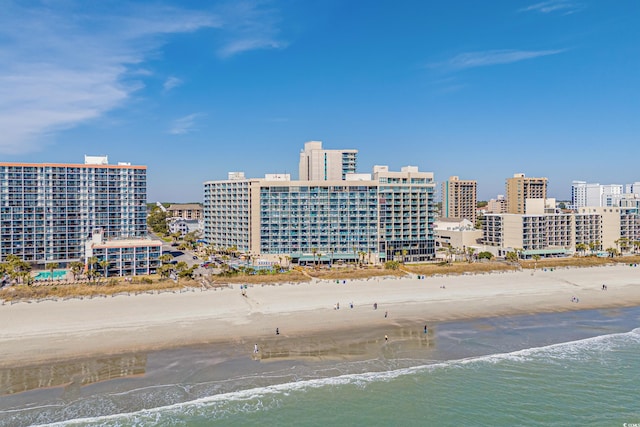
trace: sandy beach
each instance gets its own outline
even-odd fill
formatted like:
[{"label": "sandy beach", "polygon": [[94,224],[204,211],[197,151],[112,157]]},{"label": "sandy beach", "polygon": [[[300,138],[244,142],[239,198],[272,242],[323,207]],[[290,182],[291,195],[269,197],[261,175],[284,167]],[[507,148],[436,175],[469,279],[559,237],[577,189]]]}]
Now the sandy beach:
[{"label": "sandy beach", "polygon": [[545,270],[419,278],[377,278],[359,281],[317,281],[311,283],[249,286],[244,296],[239,284],[227,289],[108,297],[78,300],[6,303],[0,307],[0,367],[11,367],[69,358],[177,347],[192,344],[225,343],[250,355],[256,343],[262,348],[277,338],[280,345],[295,347],[299,339],[316,335],[329,336],[347,341],[354,332],[369,330],[394,340],[394,332],[407,325],[436,324],[443,321],[512,315],[633,306],[640,306],[640,267],[620,266],[550,269]]}]

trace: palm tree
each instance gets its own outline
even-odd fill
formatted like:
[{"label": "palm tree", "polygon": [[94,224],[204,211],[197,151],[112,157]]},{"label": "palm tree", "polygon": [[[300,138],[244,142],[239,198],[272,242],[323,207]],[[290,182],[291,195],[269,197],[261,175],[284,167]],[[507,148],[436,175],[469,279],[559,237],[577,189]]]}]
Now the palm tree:
[{"label": "palm tree", "polygon": [[476,250],[476,248],[470,247],[467,248],[468,262],[471,263],[473,262],[473,257]]},{"label": "palm tree", "polygon": [[77,277],[84,268],[84,264],[83,263],[78,261],[74,261],[69,264],[74,280],[75,281]]},{"label": "palm tree", "polygon": [[584,253],[587,249],[588,247],[589,246],[584,243],[578,243],[574,246],[576,247],[576,251],[581,252],[584,256]]},{"label": "palm tree", "polygon": [[103,269],[103,273],[105,278],[108,278],[108,269],[110,265],[110,263],[108,260],[104,259],[99,262],[100,267]]},{"label": "palm tree", "polygon": [[95,266],[98,262],[99,261],[97,257],[93,256],[87,259],[87,265],[89,269],[87,273],[90,278],[90,279],[94,279],[96,276]]},{"label": "palm tree", "polygon": [[20,258],[13,254],[7,255],[7,259],[9,266],[9,274],[12,279],[17,280],[23,279],[23,284],[29,276],[30,278],[31,265]]},{"label": "palm tree", "polygon": [[452,264],[453,260],[454,257],[456,253],[456,249],[452,246],[450,245],[446,247],[447,253],[447,258],[448,264]]},{"label": "palm tree", "polygon": [[537,266],[537,261],[541,260],[540,259],[540,255],[536,254],[534,256],[533,254],[534,264],[534,271],[536,270]]},{"label": "palm tree", "polygon": [[403,265],[406,261],[406,256],[408,255],[408,251],[405,247],[403,250],[402,248],[402,259]]},{"label": "palm tree", "polygon": [[311,250],[313,257],[314,262],[314,266],[317,266],[316,259],[316,255],[318,251],[318,249],[314,247],[314,248],[311,249]]},{"label": "palm tree", "polygon": [[59,267],[59,264],[55,262],[50,262],[52,263],[47,263],[45,267],[50,271],[50,277],[53,281],[54,275],[54,270]]}]

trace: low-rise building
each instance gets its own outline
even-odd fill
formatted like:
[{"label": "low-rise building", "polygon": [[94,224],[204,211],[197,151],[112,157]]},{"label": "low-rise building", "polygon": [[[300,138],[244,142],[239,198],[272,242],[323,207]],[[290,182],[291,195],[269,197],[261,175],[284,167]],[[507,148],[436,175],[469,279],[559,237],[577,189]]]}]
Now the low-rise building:
[{"label": "low-rise building", "polygon": [[[134,239],[121,239],[105,240],[103,231],[99,229],[95,229],[91,238],[86,242],[85,251],[85,263],[88,268],[95,268],[104,273],[104,267],[98,265],[102,261],[107,260],[110,265],[106,268],[105,277],[124,276],[134,276],[154,274],[161,263],[160,258],[162,254],[162,242],[146,238]],[[89,266],[89,260],[93,257],[97,258],[98,264],[93,266]]]},{"label": "low-rise building", "polygon": [[184,203],[182,204],[171,204],[166,210],[171,218],[182,218],[186,220],[203,220],[203,205],[196,203]]},{"label": "low-rise building", "polygon": [[477,253],[483,249],[482,239],[483,237],[483,231],[475,228],[473,223],[466,219],[452,219],[442,218],[434,222],[434,231],[436,251],[442,252],[447,248],[451,247],[461,252],[467,250],[467,248],[475,248]]}]

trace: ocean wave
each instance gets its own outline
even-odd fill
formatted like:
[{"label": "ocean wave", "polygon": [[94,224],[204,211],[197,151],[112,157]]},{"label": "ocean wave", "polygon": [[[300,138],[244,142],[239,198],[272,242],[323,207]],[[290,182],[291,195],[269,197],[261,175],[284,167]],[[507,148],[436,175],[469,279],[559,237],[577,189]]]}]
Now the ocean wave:
[{"label": "ocean wave", "polygon": [[507,353],[494,354],[455,360],[435,361],[429,364],[392,370],[339,375],[331,377],[302,380],[217,394],[184,402],[126,413],[74,419],[45,425],[52,426],[64,426],[103,425],[108,426],[131,425],[147,425],[157,423],[166,423],[167,419],[173,420],[179,425],[179,420],[191,417],[221,418],[241,412],[254,412],[278,406],[283,398],[295,393],[325,387],[352,385],[356,387],[366,387],[369,383],[390,381],[400,377],[442,369],[461,368],[474,364],[541,361],[548,363],[570,359],[576,360],[640,343],[640,327],[628,332],[604,335],[580,340],[525,349]]}]

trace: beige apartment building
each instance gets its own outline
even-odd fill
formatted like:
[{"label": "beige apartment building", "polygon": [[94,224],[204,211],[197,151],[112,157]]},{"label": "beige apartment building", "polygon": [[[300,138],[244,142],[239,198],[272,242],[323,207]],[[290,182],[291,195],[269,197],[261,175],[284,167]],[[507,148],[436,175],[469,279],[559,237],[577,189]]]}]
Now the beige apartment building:
[{"label": "beige apartment building", "polygon": [[488,213],[506,213],[506,200],[503,195],[498,195],[496,199],[489,199],[486,209]]},{"label": "beige apartment building", "polygon": [[526,210],[526,205],[525,201],[528,199],[546,199],[547,195],[547,178],[539,178],[527,177],[522,173],[516,173],[513,177],[506,180],[506,212],[513,214],[524,214]]},{"label": "beige apartment building", "polygon": [[181,204],[173,204],[168,207],[167,211],[172,218],[182,218],[186,220],[203,220],[203,206],[197,203],[183,203]]},{"label": "beige apartment building", "polygon": [[577,244],[584,244],[598,252],[605,251],[610,248],[623,249],[620,243],[625,241],[629,243],[640,240],[640,214],[638,208],[600,207],[584,207],[573,213],[564,213],[553,209],[556,200],[549,199],[541,210],[542,202],[538,199],[527,199],[527,214],[486,214],[483,235],[484,243],[499,257],[510,251],[519,250],[523,258],[530,258],[535,255],[546,256],[561,256],[575,253]]},{"label": "beige apartment building", "polygon": [[477,214],[477,182],[474,180],[460,180],[458,176],[451,176],[449,180],[442,182],[442,203],[441,214],[443,218],[456,218],[469,220],[472,224],[476,224]]},{"label": "beige apartment building", "polygon": [[351,174],[356,173],[357,154],[359,150],[351,149],[328,150],[322,148],[322,141],[309,141],[304,144],[304,149],[300,152],[299,171],[299,180],[304,181],[328,181],[345,180],[347,174]]}]

